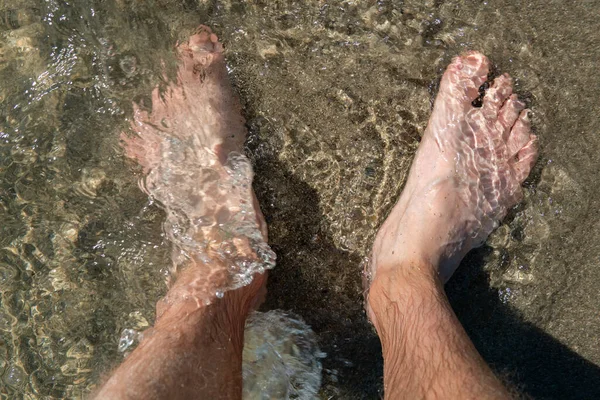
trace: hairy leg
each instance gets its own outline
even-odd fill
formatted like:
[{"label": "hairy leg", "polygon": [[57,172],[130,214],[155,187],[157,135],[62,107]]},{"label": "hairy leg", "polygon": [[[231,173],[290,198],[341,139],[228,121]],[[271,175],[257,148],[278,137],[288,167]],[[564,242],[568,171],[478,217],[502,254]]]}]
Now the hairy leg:
[{"label": "hairy leg", "polygon": [[383,344],[385,399],[509,399],[508,393],[479,355],[450,307],[440,280],[437,275],[436,266],[415,260],[399,264],[397,271],[384,271],[376,278],[371,287],[369,298],[371,317]]},{"label": "hairy leg", "polygon": [[240,399],[242,394],[242,358],[244,326],[246,318],[267,278],[263,275],[258,275],[250,285],[240,289],[226,292],[223,297],[206,306],[199,307],[193,299],[174,303],[164,310],[150,331],[144,333],[144,338],[140,344],[112,374],[112,375],[95,396],[96,399]]},{"label": "hairy leg", "polygon": [[471,52],[455,59],[444,74],[432,114],[401,197],[378,233],[374,246],[370,273],[372,281],[368,296],[367,309],[381,339],[384,352],[384,378],[387,398],[433,399],[508,398],[508,392],[493,375],[472,344],[450,307],[442,286],[455,270],[466,253],[483,242],[510,208],[522,198],[521,184],[528,175],[537,155],[537,138],[530,133],[529,121],[524,106],[512,92],[512,82],[508,75],[499,76],[487,90],[481,108],[474,101],[485,88],[490,63],[482,54]]},{"label": "hairy leg", "polygon": [[94,396],[99,399],[240,399],[242,394],[242,357],[244,326],[247,315],[265,297],[266,270],[274,265],[274,255],[267,246],[266,226],[251,187],[252,173],[249,162],[241,154],[246,131],[239,103],[228,80],[221,45],[209,28],[200,27],[196,33],[178,47],[180,61],[177,82],[169,84],[165,91],[154,90],[151,114],[136,106],[132,128],[137,135],[123,137],[126,154],[140,163],[145,172],[143,189],[163,206],[167,217],[163,228],[173,244],[173,264],[168,294],[157,303],[157,318],[154,326],[144,333],[141,343],[124,361]]}]

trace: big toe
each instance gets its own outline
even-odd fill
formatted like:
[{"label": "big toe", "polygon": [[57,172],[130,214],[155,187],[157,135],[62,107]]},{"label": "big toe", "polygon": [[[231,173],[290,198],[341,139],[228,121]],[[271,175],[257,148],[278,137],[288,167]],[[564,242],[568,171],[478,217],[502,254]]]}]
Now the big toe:
[{"label": "big toe", "polygon": [[224,62],[223,47],[218,38],[208,26],[200,25],[189,39],[178,46],[179,58],[182,63],[182,67],[179,72],[179,80],[188,90],[192,90],[196,81],[205,79],[205,72],[210,70],[220,76],[227,73],[224,67]]},{"label": "big toe", "polygon": [[459,101],[463,106],[470,107],[472,101],[478,98],[481,85],[487,80],[489,69],[489,61],[485,55],[475,51],[472,51],[455,58],[447,69],[442,79],[440,93],[446,93],[453,102]]},{"label": "big toe", "polygon": [[220,52],[224,49],[221,44],[218,40],[217,34],[216,36],[208,26],[200,25],[196,30],[195,34],[190,37],[188,41],[187,45],[192,51],[197,52]]},{"label": "big toe", "polygon": [[462,65],[462,71],[466,76],[479,79],[478,85],[481,85],[487,78],[489,70],[489,61],[487,57],[481,53],[476,51],[469,51],[460,56],[459,58]]}]

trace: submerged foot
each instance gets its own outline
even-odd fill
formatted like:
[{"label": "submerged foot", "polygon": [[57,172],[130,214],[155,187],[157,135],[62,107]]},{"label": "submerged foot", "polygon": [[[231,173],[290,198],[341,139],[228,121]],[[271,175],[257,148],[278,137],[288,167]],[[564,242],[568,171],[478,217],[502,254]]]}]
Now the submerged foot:
[{"label": "submerged foot", "polygon": [[[528,175],[537,157],[537,138],[531,133],[528,112],[512,91],[512,79],[506,74],[495,79],[491,87],[487,88],[489,61],[483,54],[471,52],[454,59],[443,76],[432,114],[412,166],[409,177],[400,199],[379,231],[374,244],[371,271],[372,279],[377,271],[394,268],[402,261],[423,261],[430,265],[439,266],[438,274],[443,283],[449,279],[466,253],[482,244],[506,214],[507,210],[519,202],[522,196],[521,185]],[[478,100],[483,89],[487,89],[482,104]]]},{"label": "submerged foot", "polygon": [[173,272],[178,274],[176,284],[178,291],[171,289],[169,296],[193,297],[197,301],[210,302],[212,298],[222,296],[223,291],[242,287],[251,282],[255,273],[261,273],[274,266],[274,255],[266,243],[266,226],[252,190],[252,167],[241,150],[247,133],[240,105],[229,81],[222,46],[209,28],[201,26],[189,40],[178,46],[179,65],[177,82],[170,82],[164,90],[155,89],[152,96],[152,109],[150,113],[134,105],[135,113],[132,128],[136,135],[123,137],[126,154],[142,166],[146,175],[142,184],[144,190],[162,205],[167,215],[163,230],[173,244]]}]

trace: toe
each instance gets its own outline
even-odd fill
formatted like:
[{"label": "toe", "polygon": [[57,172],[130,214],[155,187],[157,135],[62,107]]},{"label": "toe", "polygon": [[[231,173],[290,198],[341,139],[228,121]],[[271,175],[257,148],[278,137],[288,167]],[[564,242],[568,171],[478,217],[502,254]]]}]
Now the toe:
[{"label": "toe", "polygon": [[472,51],[455,58],[446,71],[442,79],[440,87],[440,94],[446,94],[453,103],[459,102],[466,107],[471,107],[471,102],[479,96],[479,87],[486,81],[489,70],[489,60],[481,53]]},{"label": "toe", "polygon": [[530,135],[530,138],[526,145],[519,150],[514,161],[514,168],[517,180],[521,183],[527,178],[537,159],[538,151],[538,141],[536,135]]},{"label": "toe", "polygon": [[492,86],[485,94],[482,111],[487,118],[498,118],[500,110],[507,99],[512,93],[512,78],[507,74],[503,74],[495,79]]},{"label": "toe", "polygon": [[512,94],[505,102],[501,109],[499,114],[498,119],[504,128],[503,140],[507,141],[512,128],[519,116],[519,113],[525,108],[525,104],[519,100],[516,94]]},{"label": "toe", "polygon": [[529,142],[531,133],[531,128],[530,121],[528,116],[529,110],[525,109],[520,114],[517,120],[512,127],[508,136],[507,145],[508,156],[511,158],[513,157]]},{"label": "toe", "polygon": [[223,69],[224,59],[223,46],[219,41],[217,36],[208,27],[201,25],[189,39],[178,46],[179,57],[182,68],[179,69],[178,78],[180,84],[188,90],[196,86],[198,81],[203,82],[207,75],[216,74],[220,76],[227,71]]},{"label": "toe", "polygon": [[191,36],[188,42],[188,45],[191,50],[195,52],[221,52],[223,49],[221,44],[218,40],[218,36],[211,32],[213,31],[208,27],[201,24],[196,30],[195,34]]}]

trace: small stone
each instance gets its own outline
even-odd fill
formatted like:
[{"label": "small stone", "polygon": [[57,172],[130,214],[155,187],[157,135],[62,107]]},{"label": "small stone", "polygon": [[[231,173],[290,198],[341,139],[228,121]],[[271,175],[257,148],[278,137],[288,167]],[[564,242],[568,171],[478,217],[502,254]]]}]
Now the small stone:
[{"label": "small stone", "polygon": [[127,55],[122,57],[119,61],[119,65],[126,77],[130,78],[136,75],[137,69],[137,60],[135,56],[131,55]]},{"label": "small stone", "polygon": [[12,326],[16,323],[16,318],[11,315],[6,311],[4,311],[0,310],[0,330],[6,331],[10,331]]},{"label": "small stone", "polygon": [[135,330],[140,331],[145,329],[149,327],[149,324],[147,320],[142,314],[140,311],[134,311],[129,314],[129,318],[128,319],[130,323],[128,325],[133,327]]},{"label": "small stone", "polygon": [[104,170],[97,168],[85,168],[82,173],[82,181],[80,185],[80,189],[81,193],[90,197],[96,197],[96,192],[105,181],[106,179],[106,174]]},{"label": "small stone", "polygon": [[264,59],[278,55],[279,53],[275,44],[271,44],[269,45],[264,45],[263,47],[259,48],[259,55]]}]

